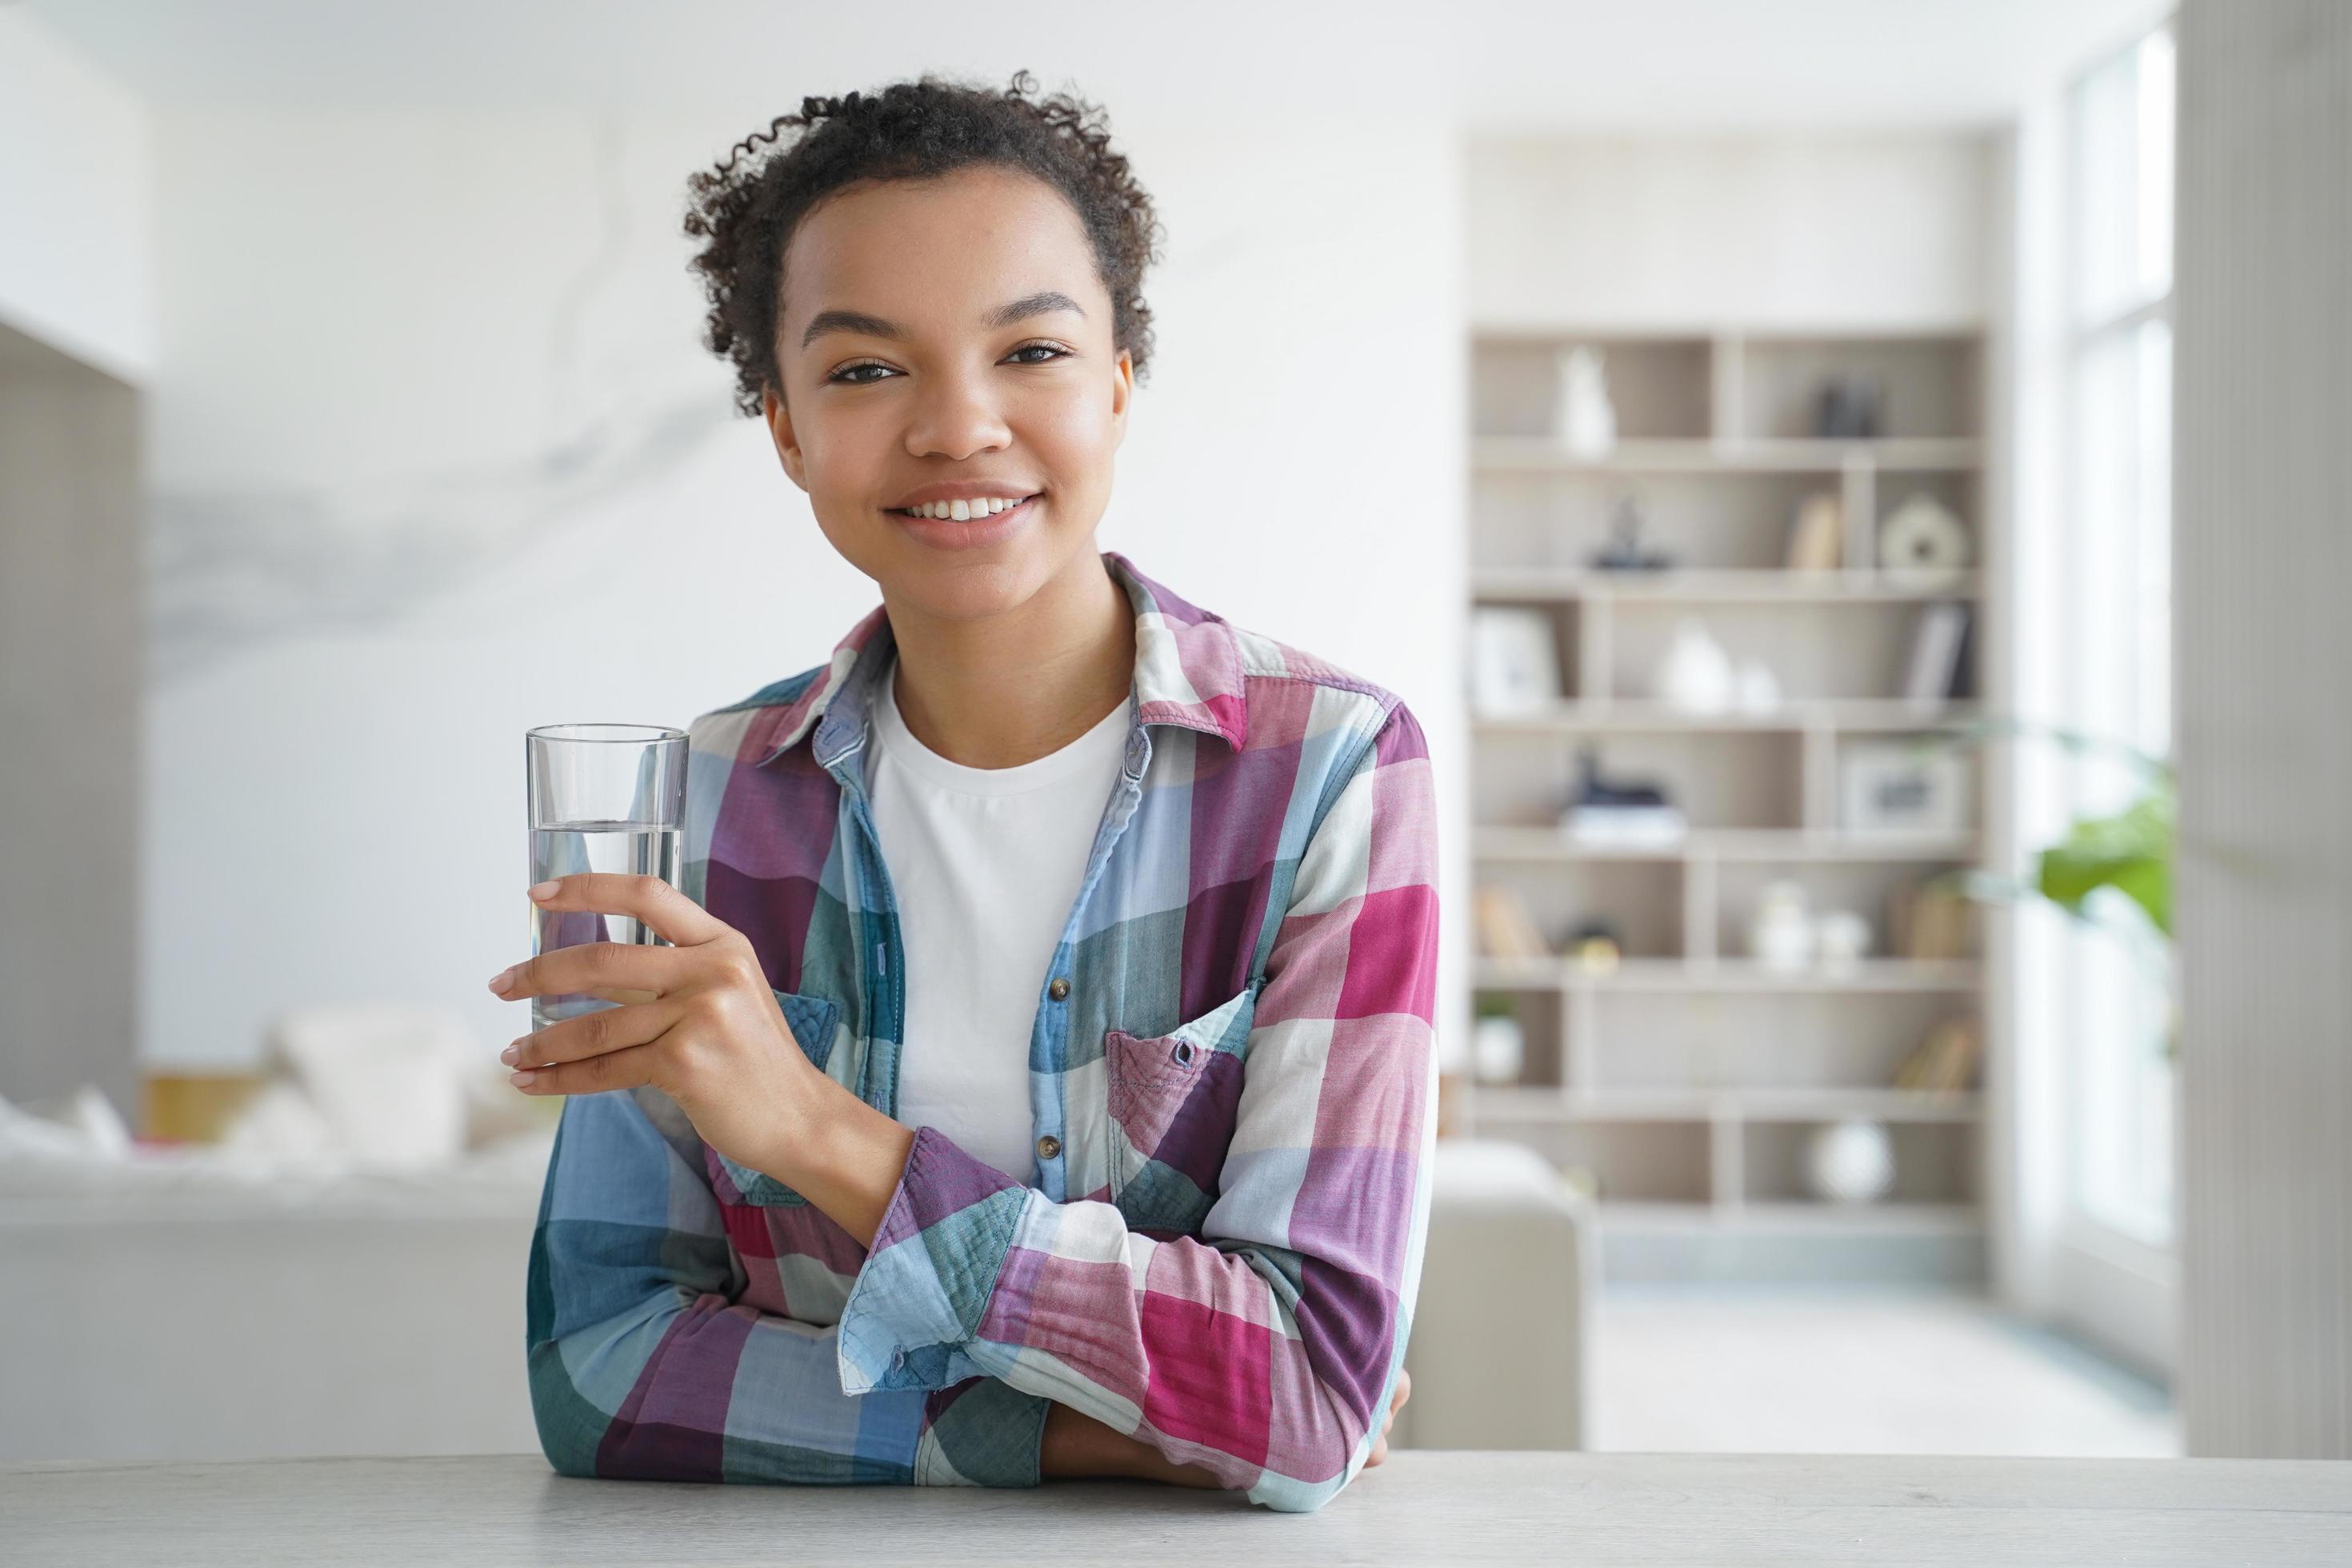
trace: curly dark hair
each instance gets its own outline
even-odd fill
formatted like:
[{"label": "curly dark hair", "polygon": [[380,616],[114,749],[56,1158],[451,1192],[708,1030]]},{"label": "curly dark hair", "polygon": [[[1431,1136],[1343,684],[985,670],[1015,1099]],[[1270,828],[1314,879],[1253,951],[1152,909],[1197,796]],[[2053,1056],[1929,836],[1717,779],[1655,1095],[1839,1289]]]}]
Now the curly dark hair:
[{"label": "curly dark hair", "polygon": [[[782,115],[734,145],[724,161],[688,177],[691,198],[684,232],[708,241],[688,266],[702,274],[709,303],[704,344],[736,366],[735,406],[740,414],[759,416],[766,386],[783,387],[776,353],[785,249],[797,223],[823,198],[860,181],[932,178],[970,165],[998,165],[1031,173],[1065,195],[1079,216],[1113,307],[1113,345],[1129,351],[1139,381],[1144,377],[1152,342],[1151,312],[1139,293],[1144,269],[1158,258],[1162,228],[1124,155],[1113,150],[1100,108],[1066,92],[1034,98],[1037,82],[1023,69],[1003,92],[926,75],[866,93],[803,98],[800,113]],[[777,134],[789,127],[802,132],[786,144]],[[757,142],[769,142],[772,151],[750,160]]]}]

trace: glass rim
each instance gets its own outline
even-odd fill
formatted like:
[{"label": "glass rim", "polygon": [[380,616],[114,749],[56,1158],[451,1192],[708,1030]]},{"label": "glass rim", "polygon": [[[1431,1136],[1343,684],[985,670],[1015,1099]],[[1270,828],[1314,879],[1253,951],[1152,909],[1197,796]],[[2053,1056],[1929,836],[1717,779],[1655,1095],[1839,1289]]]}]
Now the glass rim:
[{"label": "glass rim", "polygon": [[[622,743],[656,744],[688,739],[687,731],[671,727],[615,722],[557,723],[535,727],[526,731],[526,739],[585,743]],[[593,734],[578,732],[590,731],[621,731],[629,732],[621,734]]]}]

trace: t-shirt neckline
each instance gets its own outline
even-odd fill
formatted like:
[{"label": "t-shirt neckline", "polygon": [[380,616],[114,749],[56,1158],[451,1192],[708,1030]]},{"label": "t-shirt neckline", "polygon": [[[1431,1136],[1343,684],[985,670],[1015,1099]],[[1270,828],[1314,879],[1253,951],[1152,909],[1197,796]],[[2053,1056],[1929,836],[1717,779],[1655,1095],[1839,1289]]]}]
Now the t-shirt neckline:
[{"label": "t-shirt neckline", "polygon": [[874,710],[878,742],[894,763],[938,787],[971,795],[1002,795],[1025,793],[1066,782],[1073,776],[1107,766],[1114,770],[1123,762],[1131,698],[1115,707],[1087,731],[1052,752],[1021,764],[1001,769],[976,768],[951,761],[929,748],[908,730],[895,700],[896,657],[881,673]]}]

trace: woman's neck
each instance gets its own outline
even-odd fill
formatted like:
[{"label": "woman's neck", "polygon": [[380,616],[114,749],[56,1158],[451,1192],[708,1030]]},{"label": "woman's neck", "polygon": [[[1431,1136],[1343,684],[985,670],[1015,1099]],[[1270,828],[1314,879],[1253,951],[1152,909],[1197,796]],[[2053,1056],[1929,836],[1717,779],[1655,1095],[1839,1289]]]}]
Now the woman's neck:
[{"label": "woman's neck", "polygon": [[977,769],[1014,767],[1049,754],[1082,735],[1130,696],[1135,655],[1133,611],[1126,594],[1097,551],[1087,550],[1017,608],[999,616],[944,621],[891,604],[888,611],[898,655],[894,696],[908,728],[926,747],[952,762]]}]

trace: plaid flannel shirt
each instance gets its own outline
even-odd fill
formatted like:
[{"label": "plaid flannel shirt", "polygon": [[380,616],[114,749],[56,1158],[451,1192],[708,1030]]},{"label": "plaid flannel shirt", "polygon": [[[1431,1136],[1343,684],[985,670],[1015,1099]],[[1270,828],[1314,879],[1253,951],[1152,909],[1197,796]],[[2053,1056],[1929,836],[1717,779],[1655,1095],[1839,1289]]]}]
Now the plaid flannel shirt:
[{"label": "plaid flannel shirt", "polygon": [[[649,1088],[568,1098],[547,1172],[528,1269],[528,1376],[544,1454],[563,1475],[742,1482],[1035,1485],[1049,1402],[1064,1403],[1277,1510],[1316,1510],[1358,1473],[1381,1428],[1406,1348],[1426,1230],[1435,1089],[1436,819],[1423,731],[1393,693],[1186,603],[1108,551],[1101,556],[1134,607],[1136,656],[1127,761],[1097,827],[1079,893],[1037,990],[1029,1055],[1035,1170],[1006,1173],[921,1127],[869,1250],[786,1184],[709,1149],[669,1097]],[[869,692],[892,647],[888,618],[877,605],[814,668],[693,721],[688,758],[684,890],[752,942],[796,1041],[822,1071],[894,1115],[908,963],[866,792]]]}]

